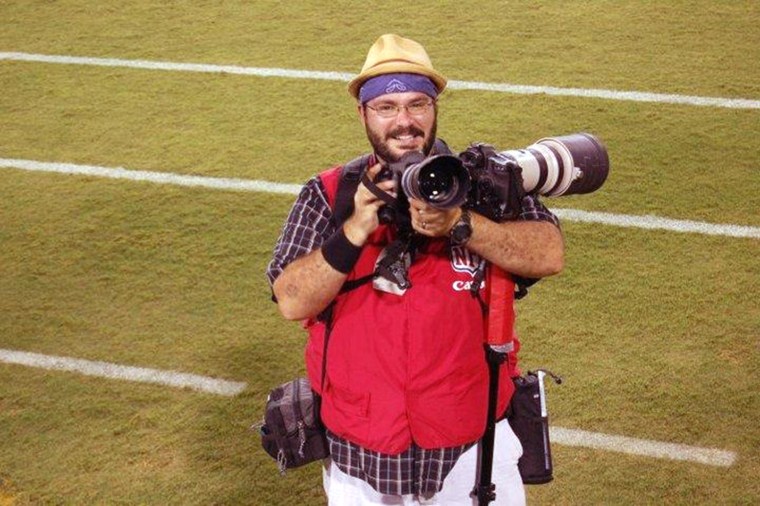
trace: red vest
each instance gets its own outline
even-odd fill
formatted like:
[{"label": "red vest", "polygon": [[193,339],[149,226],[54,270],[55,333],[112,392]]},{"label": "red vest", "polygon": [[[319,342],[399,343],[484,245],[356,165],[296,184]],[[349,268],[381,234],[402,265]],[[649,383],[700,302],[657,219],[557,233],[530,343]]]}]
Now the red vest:
[{"label": "red vest", "polygon": [[[308,325],[310,337],[306,350],[307,369],[312,385],[322,396],[322,417],[326,426],[337,435],[371,450],[395,455],[409,448],[412,442],[427,449],[457,446],[478,440],[485,430],[488,388],[488,370],[484,352],[485,326],[479,301],[468,291],[480,258],[464,248],[451,248],[447,239],[430,240],[419,249],[409,270],[410,287],[402,297],[374,289],[371,282],[338,296],[333,312],[333,327],[329,338],[325,389],[320,388],[325,325],[313,320]],[[381,225],[369,239],[348,279],[356,279],[372,273],[379,254],[393,238],[392,228]],[[515,353],[510,353],[510,365],[502,367],[497,413],[503,413],[514,390],[508,373],[515,368]],[[333,206],[341,171],[339,167],[319,174]]]}]

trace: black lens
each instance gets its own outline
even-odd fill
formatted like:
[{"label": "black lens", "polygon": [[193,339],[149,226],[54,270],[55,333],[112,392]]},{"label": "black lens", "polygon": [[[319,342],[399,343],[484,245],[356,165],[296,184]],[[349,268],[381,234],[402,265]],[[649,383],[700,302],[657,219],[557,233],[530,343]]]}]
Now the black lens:
[{"label": "black lens", "polygon": [[464,203],[469,189],[470,177],[467,171],[457,157],[449,155],[437,155],[428,158],[422,162],[408,167],[402,177],[401,185],[404,192],[408,197],[422,200],[435,207],[446,209],[459,206]]},{"label": "black lens", "polygon": [[451,172],[438,170],[433,167],[426,167],[418,174],[418,187],[422,197],[431,202],[439,202],[445,200],[453,192],[457,192],[458,182]]}]

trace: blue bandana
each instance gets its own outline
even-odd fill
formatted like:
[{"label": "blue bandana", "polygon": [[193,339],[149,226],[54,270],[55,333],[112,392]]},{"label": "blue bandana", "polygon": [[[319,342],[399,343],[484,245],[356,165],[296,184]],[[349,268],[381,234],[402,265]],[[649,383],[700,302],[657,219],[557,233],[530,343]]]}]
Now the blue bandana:
[{"label": "blue bandana", "polygon": [[407,92],[421,92],[435,99],[438,94],[437,90],[433,82],[428,78],[420,74],[404,73],[393,73],[389,74],[385,74],[368,79],[361,87],[359,93],[359,100],[362,105],[377,97],[385,94]]}]

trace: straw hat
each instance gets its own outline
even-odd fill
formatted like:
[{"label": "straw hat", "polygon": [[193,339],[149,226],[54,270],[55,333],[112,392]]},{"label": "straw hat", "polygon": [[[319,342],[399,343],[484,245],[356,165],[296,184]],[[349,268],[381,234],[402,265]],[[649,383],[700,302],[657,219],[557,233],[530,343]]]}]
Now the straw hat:
[{"label": "straw hat", "polygon": [[438,93],[442,92],[446,86],[447,80],[433,68],[431,61],[422,45],[412,40],[403,38],[394,34],[385,34],[378,38],[370,49],[360,74],[350,81],[348,89],[351,94],[358,99],[360,86],[368,79],[375,76],[392,73],[411,73],[424,75],[432,80],[437,89]]}]

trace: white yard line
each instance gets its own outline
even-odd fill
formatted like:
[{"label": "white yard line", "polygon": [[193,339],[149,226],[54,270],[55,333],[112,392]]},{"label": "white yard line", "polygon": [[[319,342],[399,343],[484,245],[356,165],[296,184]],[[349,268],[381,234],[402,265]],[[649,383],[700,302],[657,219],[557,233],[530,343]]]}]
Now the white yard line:
[{"label": "white yard line", "polygon": [[150,383],[180,388],[188,388],[196,391],[226,396],[234,396],[240,393],[247,387],[246,383],[223,380],[187,373],[121,365],[107,362],[93,361],[69,357],[55,356],[5,349],[0,349],[0,362],[44,369],[79,373],[84,375],[146,383]]},{"label": "white yard line", "polygon": [[688,461],[713,466],[728,467],[734,464],[738,456],[733,452],[711,448],[707,448],[620,436],[552,426],[550,430],[550,440],[563,445],[605,450],[629,454],[672,460]]},{"label": "white yard line", "polygon": [[635,215],[617,214],[602,212],[593,212],[571,209],[551,209],[555,214],[562,219],[567,221],[584,222],[601,224],[622,227],[627,227],[647,229],[657,229],[685,233],[694,233],[706,235],[713,235],[742,238],[760,238],[760,227],[728,224],[717,224],[687,220],[679,220],[660,217],[652,215]]},{"label": "white yard line", "polygon": [[[51,172],[74,175],[90,176],[184,186],[191,186],[230,190],[260,192],[295,195],[300,191],[301,185],[276,183],[267,181],[185,175],[165,172],[130,170],[119,167],[109,167],[15,159],[0,158],[0,168],[17,169],[31,171]],[[671,219],[654,216],[643,216],[586,211],[570,209],[555,209],[554,211],[562,220],[595,223],[614,226],[664,230],[683,233],[693,233],[742,238],[760,238],[760,227],[729,224],[721,224]]]},{"label": "white yard line", "polygon": [[297,195],[301,188],[301,185],[275,183],[266,181],[186,175],[173,173],[135,170],[130,170],[119,167],[107,167],[66,163],[44,162],[29,160],[0,158],[0,168],[14,168],[28,171],[45,172],[52,172],[64,174],[100,177],[114,179],[120,179],[183,186],[230,190],[290,194]]},{"label": "white yard line", "polygon": [[[36,54],[19,52],[0,52],[0,60],[76,65],[102,66],[154,70],[234,74],[261,77],[278,77],[282,78],[328,80],[347,82],[354,76],[350,73],[329,71],[319,71],[277,68],[248,67],[244,66],[187,63],[131,59],[107,58]],[[742,109],[760,109],[760,100],[737,98],[709,97],[632,91],[557,87],[450,80],[449,85],[450,89],[488,91],[493,92],[519,94],[534,94],[642,102],[664,103]]]},{"label": "white yard line", "polygon": [[[48,355],[14,350],[0,349],[0,363],[4,363],[57,371],[63,371],[104,378],[155,384],[226,396],[236,396],[248,386],[243,382],[235,382],[180,372],[121,365],[107,362],[93,361],[69,357]],[[729,451],[620,436],[552,426],[550,430],[551,440],[557,444],[596,449],[670,460],[687,461],[713,466],[728,467],[734,464],[737,457],[735,453]]]},{"label": "white yard line", "polygon": [[458,81],[449,81],[450,89],[478,90],[516,94],[542,94],[559,96],[602,99],[641,102],[662,103],[740,109],[760,109],[760,100],[737,98],[709,97],[686,95],[614,90],[586,88],[566,88],[547,86],[523,85]]}]

